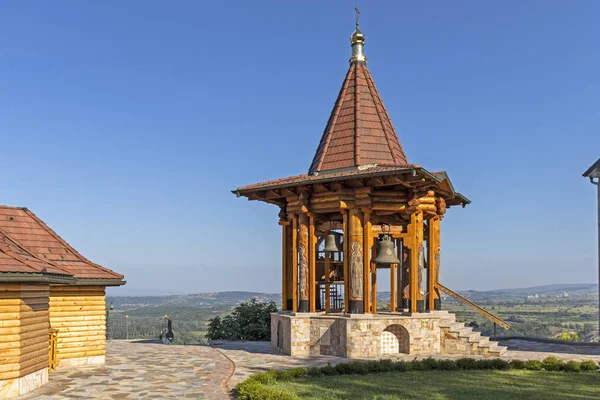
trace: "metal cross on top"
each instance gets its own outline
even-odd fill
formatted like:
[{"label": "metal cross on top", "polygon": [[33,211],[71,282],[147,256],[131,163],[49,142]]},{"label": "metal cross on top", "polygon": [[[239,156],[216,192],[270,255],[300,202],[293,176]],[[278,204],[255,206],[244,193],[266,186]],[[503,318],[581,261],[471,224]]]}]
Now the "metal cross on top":
[{"label": "metal cross on top", "polygon": [[354,8],[356,12],[356,28],[358,31],[359,25],[359,15],[360,13],[358,3],[357,3]]}]

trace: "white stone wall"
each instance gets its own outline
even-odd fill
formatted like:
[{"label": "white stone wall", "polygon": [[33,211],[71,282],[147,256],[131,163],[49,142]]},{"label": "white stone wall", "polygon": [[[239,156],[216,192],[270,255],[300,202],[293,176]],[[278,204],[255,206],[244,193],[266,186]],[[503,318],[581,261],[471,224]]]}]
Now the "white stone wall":
[{"label": "white stone wall", "polygon": [[[272,313],[271,322],[272,344],[274,349],[293,356],[328,355],[351,358],[376,358],[384,354],[382,350],[382,334],[387,327],[393,325],[399,325],[405,328],[409,336],[409,355],[432,355],[441,353],[441,334],[439,317],[426,314],[420,314],[416,316],[406,316],[389,314],[367,315],[335,315],[288,313]],[[283,348],[277,347],[277,325],[281,321],[283,330]]]},{"label": "white stone wall", "polygon": [[48,382],[48,367],[18,378],[0,381],[0,399],[6,399],[23,395],[32,391],[40,387]]}]

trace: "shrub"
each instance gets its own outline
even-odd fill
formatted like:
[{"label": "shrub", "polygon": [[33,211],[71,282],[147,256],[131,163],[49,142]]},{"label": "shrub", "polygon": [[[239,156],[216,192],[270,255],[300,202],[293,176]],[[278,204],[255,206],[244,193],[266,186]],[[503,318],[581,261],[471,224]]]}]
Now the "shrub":
[{"label": "shrub", "polygon": [[338,375],[338,370],[330,365],[326,366],[321,368],[321,373],[326,376],[329,376]]},{"label": "shrub", "polygon": [[477,362],[477,360],[472,358],[460,358],[455,361],[458,368],[467,370],[470,369],[478,369]]},{"label": "shrub", "polygon": [[239,400],[295,400],[299,399],[295,395],[273,388],[262,385],[259,381],[249,379],[236,386],[237,398]]},{"label": "shrub", "polygon": [[563,370],[569,372],[580,372],[581,370],[581,362],[575,361],[576,360],[571,360],[563,364]]},{"label": "shrub", "polygon": [[588,360],[584,361],[582,361],[580,367],[581,371],[595,371],[598,369],[597,365],[594,361]]},{"label": "shrub", "polygon": [[301,378],[305,377],[307,375],[307,371],[306,368],[300,367],[289,370],[285,370],[279,371],[275,373],[275,377],[277,380],[281,380],[283,381]]},{"label": "shrub", "polygon": [[242,303],[234,308],[233,312],[221,319],[217,316],[209,321],[206,337],[210,340],[240,340],[263,341],[270,341],[271,337],[270,318],[270,313],[278,311],[274,302],[264,303],[260,303],[254,298],[249,301]]},{"label": "shrub", "polygon": [[526,362],[525,362],[521,360],[511,360],[509,364],[510,368],[512,369],[519,370],[526,369]]},{"label": "shrub", "polygon": [[548,357],[542,361],[542,366],[544,370],[549,371],[560,371],[562,368],[563,363],[562,361],[557,359],[556,357],[552,356]]},{"label": "shrub", "polygon": [[317,377],[321,375],[321,371],[320,368],[312,367],[311,367],[307,369],[307,376],[312,377]]},{"label": "shrub", "polygon": [[440,370],[456,370],[459,368],[453,360],[438,360],[437,363],[437,368]]},{"label": "shrub", "polygon": [[526,369],[529,370],[542,370],[542,362],[538,360],[530,360],[526,362]]}]

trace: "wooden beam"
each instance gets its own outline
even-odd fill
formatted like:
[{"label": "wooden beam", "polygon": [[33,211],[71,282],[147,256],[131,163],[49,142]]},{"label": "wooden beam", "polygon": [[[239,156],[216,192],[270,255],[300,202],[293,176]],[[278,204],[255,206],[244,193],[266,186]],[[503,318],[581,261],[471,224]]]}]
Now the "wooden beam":
[{"label": "wooden beam", "polygon": [[396,264],[391,264],[390,267],[390,312],[395,312],[396,310]]},{"label": "wooden beam", "polygon": [[297,313],[298,305],[298,260],[297,243],[298,237],[297,233],[298,225],[298,218],[297,214],[293,214],[292,231],[292,242],[291,246],[292,260],[292,311]]}]

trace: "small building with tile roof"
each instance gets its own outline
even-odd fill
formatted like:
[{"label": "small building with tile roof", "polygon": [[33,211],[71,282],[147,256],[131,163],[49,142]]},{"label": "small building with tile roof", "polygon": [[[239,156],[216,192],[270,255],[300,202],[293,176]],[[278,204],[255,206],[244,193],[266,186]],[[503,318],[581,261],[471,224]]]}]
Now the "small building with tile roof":
[{"label": "small building with tile roof", "polygon": [[106,331],[105,287],[125,285],[122,275],[96,264],[85,258],[27,208],[0,206],[0,348],[2,352],[0,368],[0,398],[19,396],[38,387],[47,382],[49,368],[104,363]]},{"label": "small building with tile roof", "polygon": [[[378,343],[388,343],[395,349],[402,348],[414,354],[431,354],[447,352],[454,346],[460,347],[462,353],[499,354],[505,350],[495,346],[457,344],[458,336],[441,344],[440,318],[441,291],[461,297],[440,284],[440,224],[449,206],[467,206],[471,201],[455,190],[446,171],[433,172],[409,161],[368,68],[364,50],[365,36],[359,29],[357,16],[356,28],[351,37],[352,54],[349,67],[307,173],[238,187],[233,193],[240,197],[266,202],[280,207],[279,222],[282,228],[282,312],[271,315],[273,348],[294,355],[325,354],[349,357],[374,357],[388,352],[388,347],[378,347]],[[356,321],[377,319],[377,270],[390,270],[390,315],[365,330]],[[424,334],[415,327],[425,322],[436,328]],[[479,307],[478,311],[504,326],[509,325]],[[425,344],[417,344],[428,334],[435,336]],[[406,328],[391,327],[392,320]],[[408,317],[421,319],[414,326]]]}]

